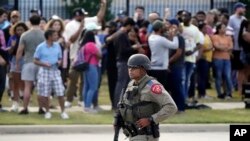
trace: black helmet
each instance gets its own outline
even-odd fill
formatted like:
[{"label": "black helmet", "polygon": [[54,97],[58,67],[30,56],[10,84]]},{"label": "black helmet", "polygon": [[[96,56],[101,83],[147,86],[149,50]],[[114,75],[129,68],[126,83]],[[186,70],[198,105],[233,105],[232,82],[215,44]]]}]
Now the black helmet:
[{"label": "black helmet", "polygon": [[150,65],[151,63],[149,59],[146,55],[140,54],[136,54],[131,56],[130,57],[127,64],[129,68],[130,67],[142,67],[147,70],[151,69],[150,68]]}]

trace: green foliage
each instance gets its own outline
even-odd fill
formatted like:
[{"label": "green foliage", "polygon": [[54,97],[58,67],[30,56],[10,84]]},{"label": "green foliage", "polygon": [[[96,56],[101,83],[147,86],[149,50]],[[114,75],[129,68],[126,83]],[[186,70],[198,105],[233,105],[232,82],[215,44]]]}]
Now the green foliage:
[{"label": "green foliage", "polygon": [[241,2],[247,5],[246,10],[246,16],[249,20],[250,18],[250,10],[249,12],[250,4],[250,0],[238,0]]},{"label": "green foliage", "polygon": [[[89,16],[95,16],[98,12],[100,8],[100,0],[70,0],[70,3],[67,3],[68,0],[64,0],[66,3],[66,7],[69,13],[72,13],[73,9],[79,7],[81,7],[85,9],[89,14]],[[107,7],[105,17],[105,21],[108,21],[112,19],[113,17],[113,15],[111,13],[111,6],[112,0],[107,0]]]}]

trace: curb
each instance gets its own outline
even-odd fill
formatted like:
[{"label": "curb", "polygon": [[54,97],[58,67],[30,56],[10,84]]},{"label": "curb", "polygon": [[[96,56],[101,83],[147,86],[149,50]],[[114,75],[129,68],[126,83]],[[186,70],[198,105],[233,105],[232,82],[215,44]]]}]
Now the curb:
[{"label": "curb", "polygon": [[[69,134],[86,133],[113,133],[113,126],[111,125],[3,125],[5,126],[0,126],[0,134],[60,134],[65,133]],[[229,124],[161,124],[160,127],[160,132],[166,133],[179,132],[229,132]]]}]

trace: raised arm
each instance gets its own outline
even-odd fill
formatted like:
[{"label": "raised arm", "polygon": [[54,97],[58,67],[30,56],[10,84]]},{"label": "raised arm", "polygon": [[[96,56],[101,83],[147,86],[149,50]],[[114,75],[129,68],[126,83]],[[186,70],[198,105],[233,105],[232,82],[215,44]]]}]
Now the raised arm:
[{"label": "raised arm", "polygon": [[98,22],[99,23],[101,23],[103,21],[106,11],[106,7],[107,3],[106,0],[101,0],[100,7],[100,8],[97,14]]}]

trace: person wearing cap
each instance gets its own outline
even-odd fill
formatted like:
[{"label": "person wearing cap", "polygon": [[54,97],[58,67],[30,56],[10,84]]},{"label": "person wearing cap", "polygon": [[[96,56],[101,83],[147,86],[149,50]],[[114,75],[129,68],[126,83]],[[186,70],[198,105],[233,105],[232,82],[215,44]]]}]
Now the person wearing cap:
[{"label": "person wearing cap", "polygon": [[117,24],[118,29],[119,28],[123,26],[122,25],[123,20],[127,18],[128,16],[127,12],[124,10],[119,10],[119,13],[118,11],[117,16],[114,20]]},{"label": "person wearing cap", "polygon": [[[99,11],[96,16],[92,17],[86,17],[86,16],[88,13],[82,8],[75,8],[73,11],[73,20],[68,23],[65,27],[65,31],[64,31],[63,35],[67,44],[69,45],[70,51],[70,57],[71,65],[72,67],[72,62],[75,58],[78,50],[79,48],[79,43],[83,34],[85,30],[84,29],[87,24],[93,22],[97,24],[98,25],[103,19],[105,14],[106,8],[106,0],[101,0],[100,7]],[[69,83],[67,88],[66,93],[67,98],[65,104],[66,107],[71,107],[73,99],[74,94],[76,94],[77,86],[76,86],[79,76],[80,78],[80,73],[71,68],[69,72]],[[82,91],[81,92],[82,81],[81,80],[80,89],[80,95]],[[82,100],[83,99],[79,100],[82,101]]]},{"label": "person wearing cap", "polygon": [[200,36],[201,35],[199,29],[191,23],[191,13],[187,11],[183,11],[182,14],[182,19],[183,23],[181,24],[182,30],[182,36],[184,37],[185,43],[185,64],[184,69],[185,67],[184,75],[185,81],[185,85],[184,89],[185,99],[187,99],[189,94],[189,90],[191,79],[191,77],[194,71],[196,62],[196,59],[198,55],[198,51],[200,48],[201,41]]},{"label": "person wearing cap", "polygon": [[173,40],[170,40],[165,37],[163,37],[164,29],[164,24],[162,21],[158,20],[156,20],[152,25],[153,33],[150,35],[148,40],[150,49],[151,51],[151,69],[149,73],[149,74],[157,79],[164,87],[166,89],[168,85],[167,84],[167,77],[169,62],[169,49],[177,49],[178,47],[178,38],[175,36],[176,32],[172,31],[169,32],[169,37]]},{"label": "person wearing cap", "polygon": [[184,67],[185,49],[185,41],[183,37],[181,36],[180,25],[179,21],[176,19],[171,19],[169,20],[170,26],[170,30],[173,30],[177,32],[177,34],[179,45],[177,49],[176,50],[170,49],[169,52],[169,76],[168,81],[171,82],[169,87],[171,89],[169,89],[176,104],[178,108],[178,113],[181,113],[185,111],[184,89]]},{"label": "person wearing cap", "polygon": [[[88,31],[92,31],[94,33],[95,41],[96,46],[99,52],[102,52],[102,44],[99,37],[98,36],[98,30],[99,32],[102,28],[101,26],[96,24],[97,23],[92,22],[90,23],[88,23],[85,28],[87,32]],[[95,110],[100,110],[100,108],[98,102],[98,97],[99,91],[97,90],[94,95],[93,100],[93,106]],[[99,62],[97,66],[98,74],[98,88],[99,90],[101,79],[101,71],[102,61],[100,57]]]},{"label": "person wearing cap", "polygon": [[112,109],[114,109],[114,99],[115,87],[117,79],[117,73],[116,60],[116,56],[115,47],[113,43],[113,41],[108,42],[107,39],[109,37],[114,34],[117,30],[117,23],[113,21],[110,21],[106,26],[108,29],[108,34],[105,38],[105,46],[103,46],[107,48],[107,75],[108,81],[109,95],[111,103]]},{"label": "person wearing cap", "polygon": [[[230,16],[228,24],[228,26],[232,28],[234,32],[233,38],[233,42],[234,44],[232,54],[233,54],[231,58],[232,68],[232,78],[233,84],[236,90],[237,88],[238,90],[237,85],[237,80],[242,75],[243,75],[239,70],[243,68],[243,64],[240,60],[241,49],[239,46],[238,40],[239,36],[240,26],[242,22],[242,21],[246,19],[244,15],[245,15],[246,10],[246,6],[244,3],[238,2],[236,3],[235,3],[233,7],[234,9],[234,14]],[[237,78],[237,74],[239,77]]]},{"label": "person wearing cap", "polygon": [[[122,127],[124,133],[129,139],[129,141],[158,141],[160,136],[159,129],[159,123],[165,120],[176,113],[177,109],[176,105],[169,93],[165,89],[163,85],[158,81],[152,77],[150,77],[147,73],[151,66],[151,62],[147,56],[142,54],[135,54],[130,57],[127,63],[128,67],[128,73],[131,80],[120,98],[117,110],[114,117],[115,118],[114,127]],[[120,120],[122,124],[118,122]]]}]

